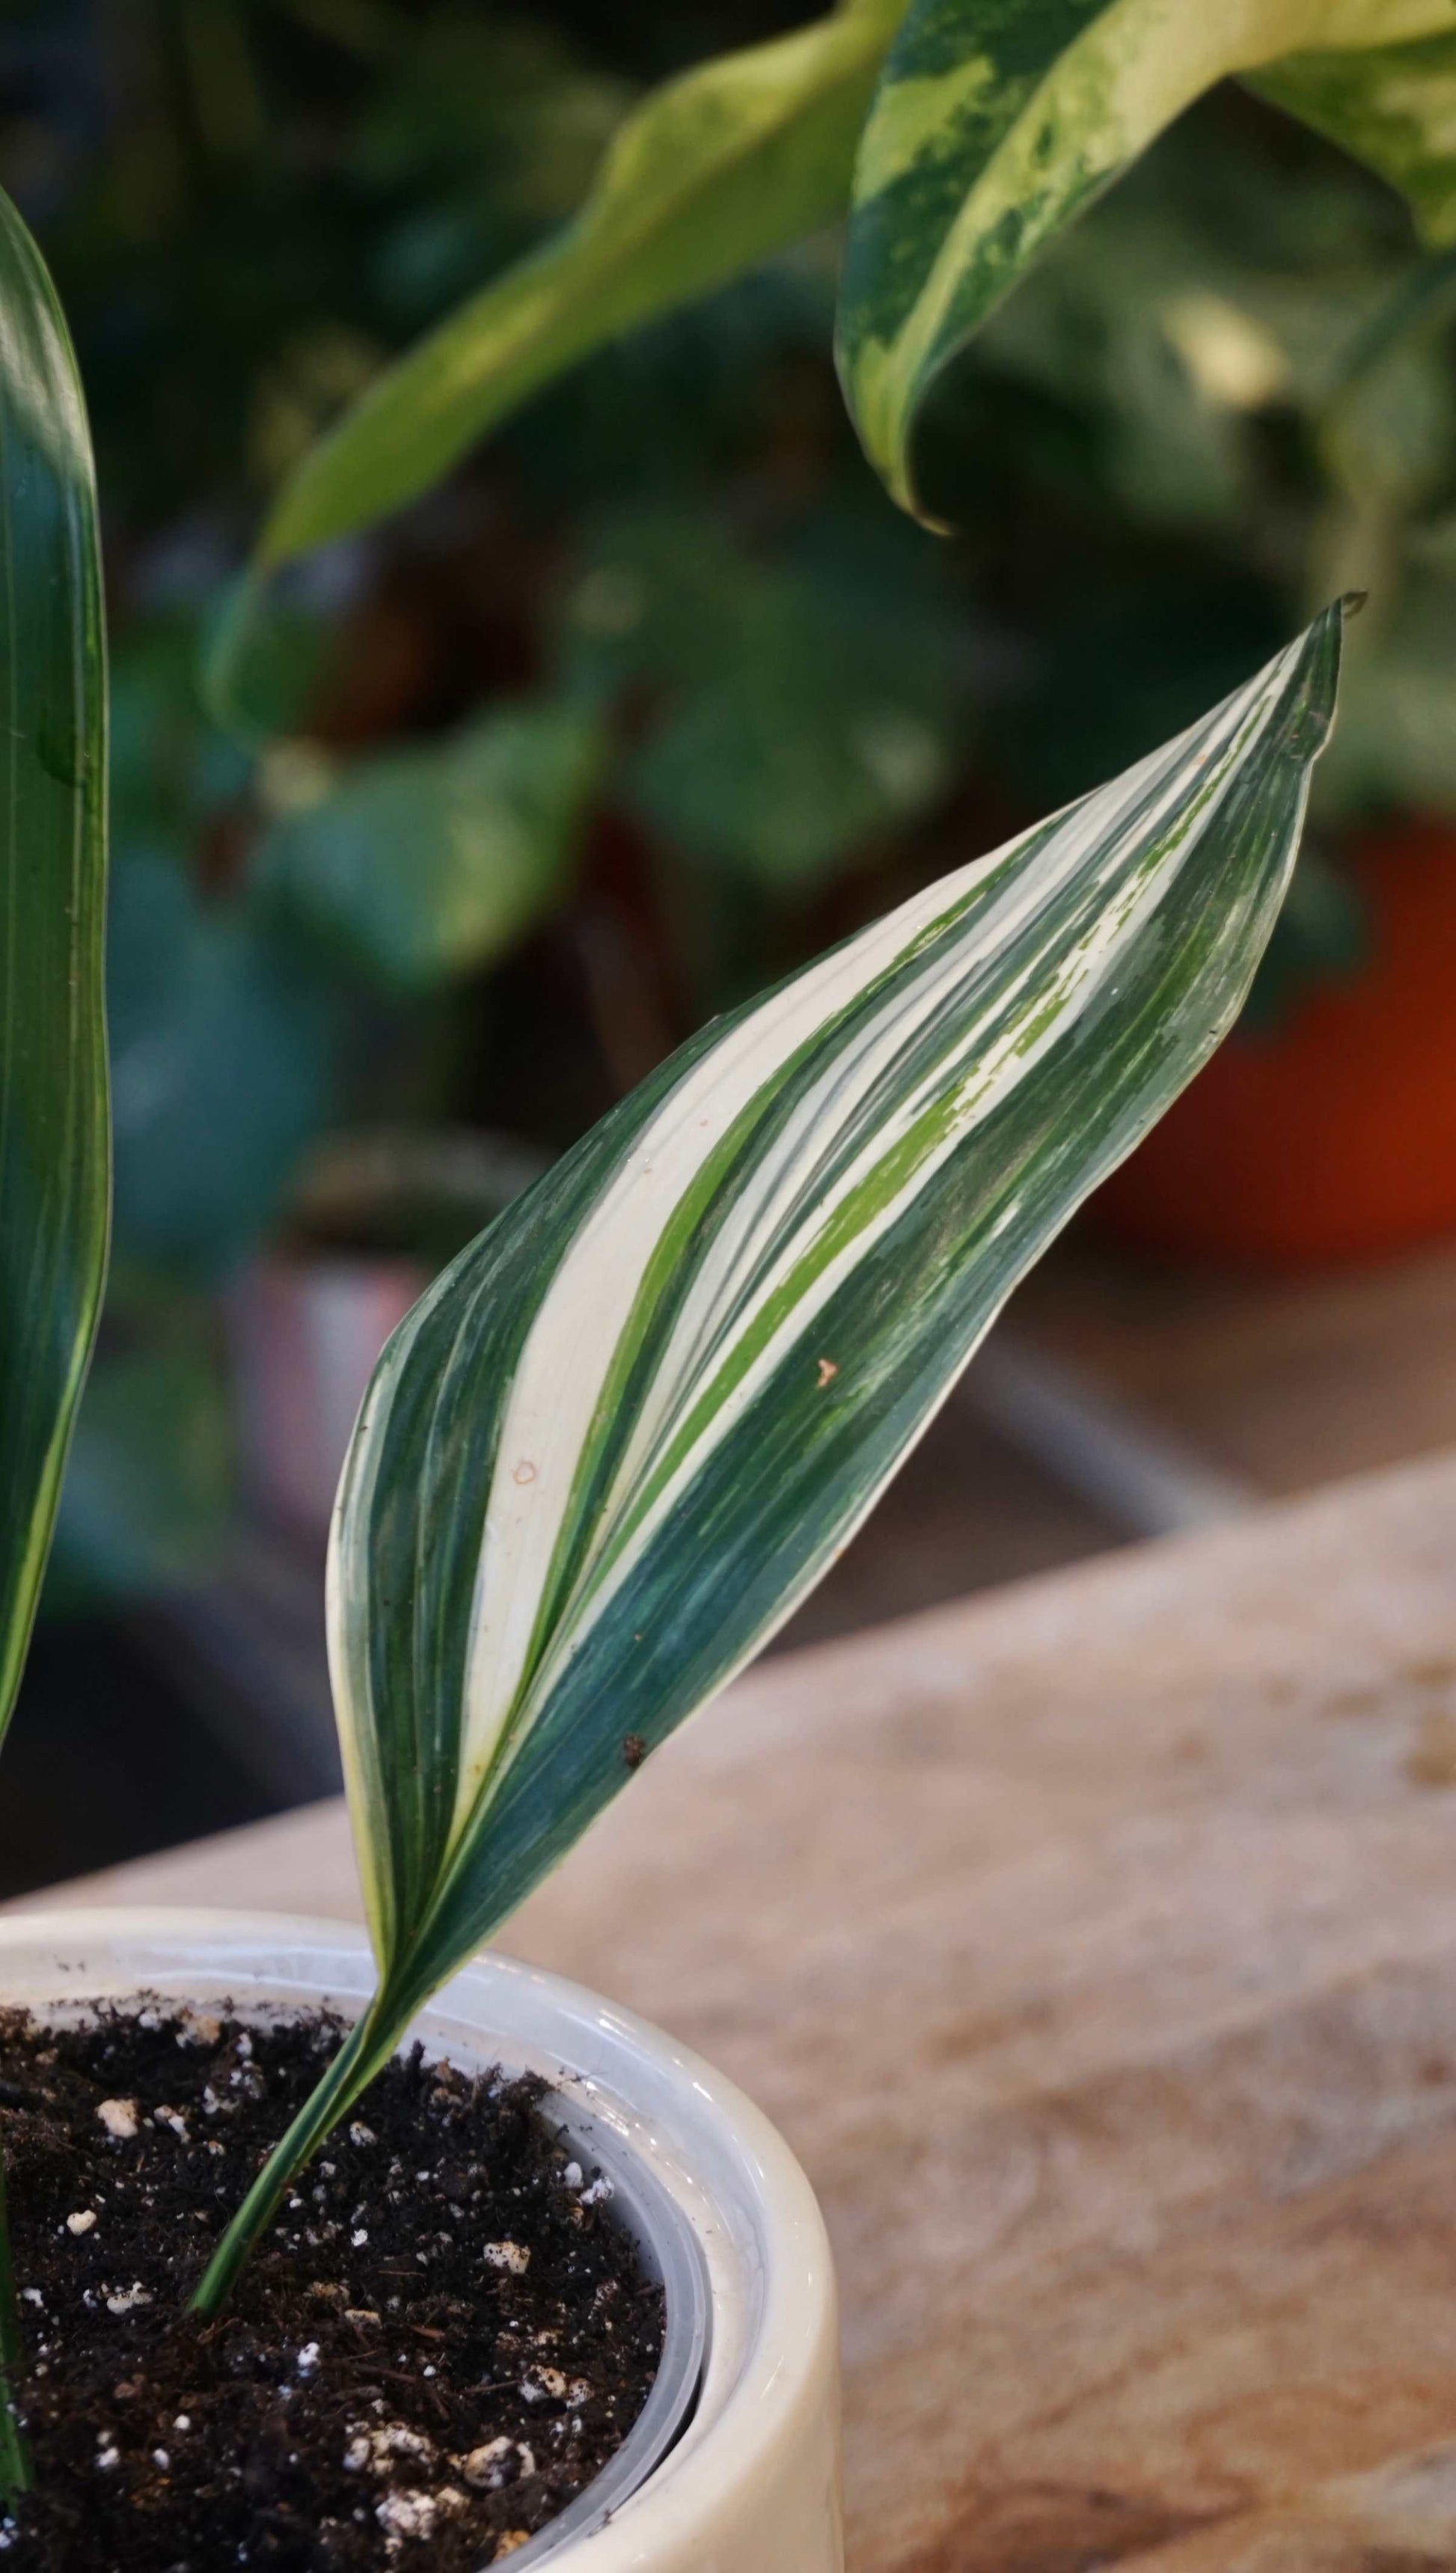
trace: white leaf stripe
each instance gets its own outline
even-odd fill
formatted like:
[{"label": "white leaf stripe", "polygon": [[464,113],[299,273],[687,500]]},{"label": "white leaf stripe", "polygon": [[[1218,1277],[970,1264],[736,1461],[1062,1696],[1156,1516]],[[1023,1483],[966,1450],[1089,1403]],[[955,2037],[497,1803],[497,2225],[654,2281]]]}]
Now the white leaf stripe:
[{"label": "white leaf stripe", "polygon": [[[384,1354],[341,1493],[331,1571],[331,1636],[352,1796],[382,1960],[419,1938],[435,1951],[459,1905],[483,1918],[483,1840],[501,1884],[554,1838],[548,1784],[600,1799],[623,1731],[654,1739],[762,1641],[842,1544],[946,1391],[1019,1270],[1092,1179],[1088,1142],[1101,1109],[1043,1101],[1064,1055],[1127,1012],[1126,1065],[1103,1120],[1114,1159],[1213,1043],[1239,997],[1276,903],[1333,679],[1327,623],[1184,736],[1061,817],[952,876],[692,1047],[448,1271]],[[1160,1050],[1122,993],[1133,958],[1149,994],[1181,974],[1194,999]],[[810,1491],[798,1525],[768,1530],[775,1495],[752,1498],[757,1459],[792,1434],[782,1484]],[[721,1599],[671,1560],[674,1533],[704,1520],[725,1548]],[[887,1324],[883,1265],[919,1226],[929,1250],[915,1287]],[[818,1396],[817,1336],[827,1325],[859,1337],[833,1414]],[[1183,879],[1196,880],[1181,934],[1197,967],[1146,963]],[[1237,904],[1191,864],[1210,836],[1243,872]],[[1011,1117],[1026,1124],[1002,1175],[986,1158]],[[427,1779],[406,1806],[399,1820],[400,1762]],[[1218,911],[1224,901],[1239,930],[1220,964]],[[959,1277],[973,1256],[985,1270],[986,1295]],[[833,1462],[834,1488],[813,1486],[819,1456]],[[934,1309],[945,1345],[918,1345]],[[508,1809],[517,1847],[501,1856]]]},{"label": "white leaf stripe", "polygon": [[326,1584],[329,1648],[347,1791],[365,1868],[371,1932],[385,1954],[437,1877],[452,1811],[463,1695],[434,1683],[428,1657],[445,1650],[451,1585],[466,1592],[461,1631],[473,1614],[480,1533],[498,1442],[498,1416],[534,1305],[548,1283],[553,1249],[568,1240],[584,1191],[588,1201],[651,1109],[673,1068],[666,1066],[547,1174],[534,1190],[442,1273],[392,1335],[364,1398],[336,1501]]}]

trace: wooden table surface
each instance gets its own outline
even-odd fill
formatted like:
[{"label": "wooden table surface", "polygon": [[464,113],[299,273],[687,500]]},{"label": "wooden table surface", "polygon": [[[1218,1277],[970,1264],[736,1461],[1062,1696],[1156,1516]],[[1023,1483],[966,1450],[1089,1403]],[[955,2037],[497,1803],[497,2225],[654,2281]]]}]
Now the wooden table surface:
[{"label": "wooden table surface", "polygon": [[[1163,2573],[1404,2573],[1456,2563],[1456,1458],[1352,1483],[1198,1537],[1135,1550],[764,1666],[664,1750],[512,1926],[504,1945],[601,1987],[683,2035],[749,2088],[792,2139],[820,2191],[837,2245],[845,2304],[846,2464],[852,2573],[1082,2573],[1130,2562]],[[329,1805],[61,1890],[48,1899],[226,1902],[354,1915],[357,1901],[342,1814]]]}]

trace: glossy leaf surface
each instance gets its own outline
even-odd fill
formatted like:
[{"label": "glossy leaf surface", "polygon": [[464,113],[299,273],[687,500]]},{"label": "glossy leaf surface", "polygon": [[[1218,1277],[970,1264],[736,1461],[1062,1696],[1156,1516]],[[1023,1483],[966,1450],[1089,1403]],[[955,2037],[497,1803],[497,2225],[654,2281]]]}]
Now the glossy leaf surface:
[{"label": "glossy leaf surface", "polygon": [[261,558],[271,566],[373,522],[430,487],[474,441],[551,377],[618,334],[726,282],[840,215],[847,197],[856,139],[902,0],[845,0],[833,14],[798,32],[696,67],[653,92],[616,135],[587,205],[564,232],[474,297],[378,380],[288,482],[264,531]]},{"label": "glossy leaf surface", "polygon": [[[105,642],[94,480],[86,414],[65,322],[37,249],[8,199],[0,195],[0,1735],[12,1715],[47,1560],[74,1418],[94,1339],[105,1276],[109,1219],[109,1138],[103,959],[106,847]],[[0,2167],[0,2486],[9,2498],[30,2482],[30,2462],[9,2395],[21,2339]]]},{"label": "glossy leaf surface", "polygon": [[73,1421],[94,1337],[106,1262],[109,1213],[109,1147],[103,969],[105,874],[105,659],[95,500],[87,423],[67,332],[40,257],[9,201],[0,196],[0,668],[5,720],[0,727],[0,1729],[13,1706],[52,1532]]},{"label": "glossy leaf surface", "polygon": [[1236,1014],[1278,908],[1335,691],[1341,614],[1336,609],[1192,730],[1064,813],[934,885],[758,1002],[707,1028],[586,1137],[446,1270],[387,1344],[362,1409],[336,1512],[329,1580],[330,1650],[346,1771],[381,1984],[378,1998],[255,2192],[203,2287],[212,2304],[292,2167],[395,2041],[412,2011],[551,1867],[649,1752],[748,1660],[831,1563],[939,1407],[1011,1288],[1080,1202],[1193,1075]]},{"label": "glossy leaf surface", "polygon": [[920,509],[914,441],[927,402],[963,347],[1040,252],[1199,95],[1228,74],[1255,75],[1262,89],[1403,186],[1432,239],[1456,235],[1456,146],[1452,146],[1456,44],[1446,0],[1208,0],[1207,6],[1175,8],[1157,0],[913,0],[887,61],[860,146],[841,306],[839,349],[846,392],[868,453],[899,500]]}]

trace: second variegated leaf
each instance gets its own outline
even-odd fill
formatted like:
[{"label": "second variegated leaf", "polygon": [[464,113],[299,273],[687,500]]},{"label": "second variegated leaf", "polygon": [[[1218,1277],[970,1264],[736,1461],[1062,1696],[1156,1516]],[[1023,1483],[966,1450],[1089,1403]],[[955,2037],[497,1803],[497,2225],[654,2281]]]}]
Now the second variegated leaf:
[{"label": "second variegated leaf", "polygon": [[860,144],[837,333],[845,393],[868,454],[899,501],[926,517],[934,510],[918,487],[918,434],[931,398],[988,315],[1042,252],[1206,89],[1236,74],[1373,166],[1405,193],[1431,242],[1456,239],[1456,33],[1449,0],[1203,0],[1199,7],[1135,0],[911,0],[887,61]]}]

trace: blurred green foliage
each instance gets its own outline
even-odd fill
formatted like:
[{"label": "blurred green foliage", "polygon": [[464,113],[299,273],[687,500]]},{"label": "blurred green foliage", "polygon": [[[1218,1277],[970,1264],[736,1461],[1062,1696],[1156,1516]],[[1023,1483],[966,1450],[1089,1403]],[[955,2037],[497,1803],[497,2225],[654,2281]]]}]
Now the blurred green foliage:
[{"label": "blurred green foliage", "polygon": [[83,1609],[196,1578],[210,1570],[226,1531],[233,1494],[233,1438],[215,1318],[204,1300],[167,1281],[118,1267],[111,1282],[109,1300],[68,1467],[47,1584],[51,1612]]},{"label": "blurred green foliage", "polygon": [[296,755],[279,780],[280,758],[271,767],[290,805],[261,836],[251,870],[257,905],[281,927],[312,932],[387,990],[428,992],[449,977],[494,963],[566,891],[581,818],[602,766],[602,731],[588,710],[542,700],[492,711],[436,746],[361,757],[331,791],[326,767]]},{"label": "blurred green foliage", "polygon": [[0,16],[0,174],[42,236],[77,337],[99,447],[115,637],[112,999],[120,1278],[62,1530],[68,1594],[177,1577],[195,1560],[174,1534],[220,1523],[230,1472],[208,1295],[263,1243],[300,1230],[298,1182],[323,1135],[377,1126],[498,1128],[556,1150],[678,1035],[931,874],[1088,787],[1192,716],[1338,587],[1364,587],[1339,735],[1321,774],[1316,838],[1256,1001],[1276,1010],[1310,973],[1351,969],[1361,924],[1338,867],[1341,832],[1390,805],[1456,806],[1456,293],[1418,255],[1404,208],[1378,181],[1241,93],[1205,100],[1045,260],[987,326],[927,432],[926,491],[966,532],[948,545],[902,522],[859,458],[829,357],[836,243],[816,241],[682,315],[620,341],[537,400],[442,489],[389,527],[302,566],[251,633],[243,740],[210,713],[200,676],[268,493],[383,361],[575,208],[610,134],[645,82],[711,48],[796,22],[774,3],[608,13],[584,0],[508,9],[461,0],[11,0]]},{"label": "blurred green foliage", "polygon": [[617,789],[627,809],[688,859],[740,873],[767,900],[808,893],[859,862],[944,795],[968,757],[975,665],[944,557],[878,511],[846,521],[819,510],[793,542],[768,557],[748,551],[719,519],[700,508],[646,504],[613,520],[584,547],[586,566],[566,600],[559,647],[568,684],[607,703],[641,690],[652,718],[623,761]]}]

